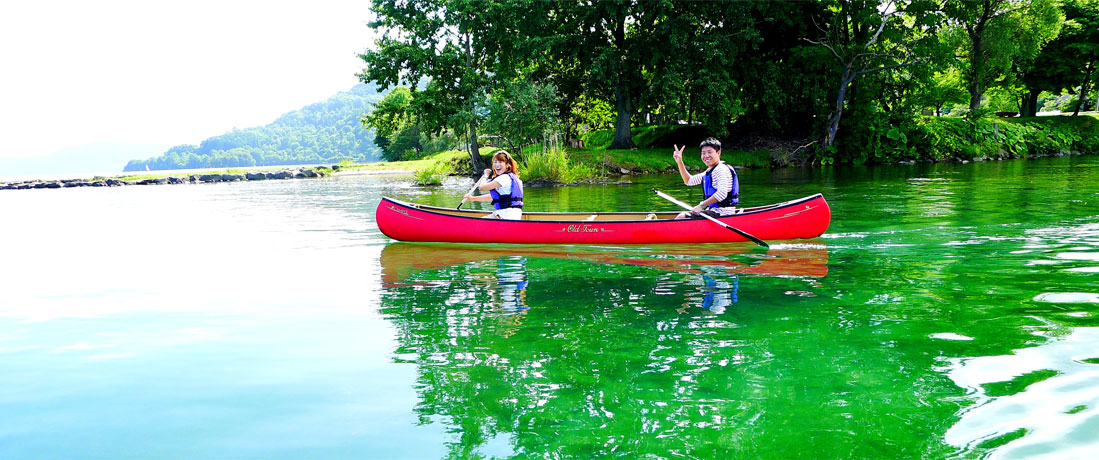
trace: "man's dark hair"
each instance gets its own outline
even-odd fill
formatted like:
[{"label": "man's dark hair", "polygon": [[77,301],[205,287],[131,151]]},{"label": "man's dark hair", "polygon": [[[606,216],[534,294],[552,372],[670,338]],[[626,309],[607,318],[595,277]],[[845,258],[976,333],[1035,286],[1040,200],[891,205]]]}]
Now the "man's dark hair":
[{"label": "man's dark hair", "polygon": [[700,149],[709,146],[713,148],[718,151],[722,149],[720,141],[713,137],[711,137],[704,140],[700,145]]}]

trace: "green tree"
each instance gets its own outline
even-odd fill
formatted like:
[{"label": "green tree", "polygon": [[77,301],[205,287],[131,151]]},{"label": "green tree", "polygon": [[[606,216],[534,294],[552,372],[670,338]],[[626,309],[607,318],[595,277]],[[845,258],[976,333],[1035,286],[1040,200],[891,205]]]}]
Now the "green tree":
[{"label": "green tree", "polygon": [[667,2],[661,9],[649,5],[649,23],[640,23],[637,40],[642,71],[642,87],[637,107],[646,107],[649,112],[665,114],[665,119],[699,121],[713,134],[723,136],[727,134],[727,126],[746,111],[742,68],[746,51],[760,42],[760,33],[754,22],[759,2]]},{"label": "green tree", "polygon": [[834,56],[824,48],[805,41],[812,33],[815,38],[819,32],[814,24],[829,13],[824,2],[775,2],[757,1],[753,5],[749,27],[753,30],[754,39],[746,42],[747,47],[743,55],[737,58],[732,67],[737,77],[735,85],[745,112],[736,122],[739,129],[779,136],[805,138],[820,130],[829,114],[827,101],[834,86],[836,70]]},{"label": "green tree", "polygon": [[586,133],[596,129],[604,129],[612,127],[615,117],[614,108],[607,101],[582,95],[566,107],[568,111],[564,118],[567,132],[571,138],[580,138]]},{"label": "green tree", "polygon": [[1025,116],[1034,116],[1039,109],[1038,100],[1041,93],[1045,91],[1058,94],[1079,87],[1081,92],[1079,100],[1085,99],[1086,92],[1095,64],[1095,58],[1099,53],[1096,49],[1099,45],[1099,3],[1095,0],[1068,0],[1063,5],[1065,21],[1058,36],[1043,47],[1038,56],[1031,61],[1018,66],[1019,73],[1016,77],[1024,87],[1021,91],[1021,114]]},{"label": "green tree", "polygon": [[563,119],[581,99],[610,101],[614,107],[614,137],[609,148],[628,149],[634,145],[630,134],[634,117],[640,110],[659,115],[666,120],[690,119],[698,113],[709,129],[723,133],[728,122],[741,112],[741,88],[737,85],[736,64],[741,52],[757,38],[751,25],[753,2],[687,2],[624,0],[584,2],[559,1],[532,3],[539,19],[531,19],[529,55],[537,71],[549,71],[565,106],[558,110]]},{"label": "green tree", "polygon": [[913,57],[906,42],[913,34],[906,30],[910,22],[904,21],[903,13],[896,1],[890,1],[883,5],[874,0],[840,0],[831,10],[832,14],[826,26],[821,28],[823,35],[821,39],[808,41],[825,48],[836,58],[840,72],[839,83],[833,108],[827,122],[821,143],[824,148],[834,144],[848,98],[848,91],[858,77],[877,72],[904,67],[924,62],[926,59]]},{"label": "green tree", "polygon": [[[363,82],[376,82],[384,88],[407,82],[413,89],[412,110],[425,130],[436,134],[448,128],[463,129],[468,135],[468,149],[473,169],[477,171],[485,167],[479,153],[478,128],[487,95],[507,66],[500,60],[505,54],[500,51],[513,43],[514,29],[520,24],[517,16],[523,12],[501,0],[375,0],[371,7],[377,18],[369,25],[383,34],[375,43],[376,48],[359,55],[366,65],[359,77]],[[420,91],[420,83],[428,80]]]},{"label": "green tree", "polygon": [[[532,38],[550,56],[548,65],[568,72],[569,82],[580,82],[594,95],[614,101],[615,113],[615,136],[610,149],[627,149],[635,147],[630,132],[632,124],[631,117],[634,109],[631,96],[637,91],[634,87],[640,80],[640,65],[637,59],[637,49],[632,47],[637,40],[627,24],[645,23],[643,4],[632,0],[618,0],[586,3],[560,0],[552,2],[532,2],[544,26],[536,31],[541,34]],[[569,60],[576,65],[565,67],[553,64],[552,60]],[[573,90],[566,98],[571,101],[580,95]]]},{"label": "green tree", "polygon": [[956,68],[949,68],[939,72],[935,72],[929,84],[921,89],[917,97],[923,106],[933,108],[935,116],[940,116],[944,106],[967,102],[963,78],[960,71]]},{"label": "green tree", "polygon": [[1067,43],[1063,34],[1056,39],[1050,42],[1033,61],[1022,67],[1018,79],[1022,84],[1020,111],[1021,116],[1035,116],[1040,108],[1038,104],[1038,100],[1041,94],[1046,91],[1059,94],[1065,89],[1070,87],[1077,81],[1075,77],[1079,72],[1079,68],[1075,67],[1075,62],[1067,47]]},{"label": "green tree", "polygon": [[1089,84],[1099,62],[1099,0],[1073,0],[1066,2],[1064,8],[1067,20],[1065,29],[1062,33],[1069,62],[1067,68],[1075,67],[1084,71],[1080,85],[1080,92],[1074,110],[1073,116],[1077,116],[1084,101],[1088,99]]},{"label": "green tree", "polygon": [[554,114],[558,99],[554,85],[533,83],[525,79],[509,82],[491,95],[488,104],[488,116],[485,122],[485,130],[504,138],[513,152],[521,152],[523,146],[531,144],[548,131],[557,125]]},{"label": "green tree", "polygon": [[960,42],[960,50],[965,56],[964,74],[970,98],[969,107],[971,116],[979,115],[982,97],[991,85],[1009,71],[1014,61],[1034,59],[1044,44],[1057,36],[1064,18],[1057,0],[982,0],[978,1],[946,1],[943,8],[944,13],[964,33],[965,39]]},{"label": "green tree", "polygon": [[381,148],[385,159],[391,161],[396,161],[411,158],[405,158],[404,152],[409,149],[413,149],[418,155],[423,149],[419,142],[420,132],[415,116],[411,111],[413,99],[412,93],[408,87],[399,86],[394,88],[381,100],[374,107],[372,112],[361,119],[362,124],[375,130],[375,144]]}]

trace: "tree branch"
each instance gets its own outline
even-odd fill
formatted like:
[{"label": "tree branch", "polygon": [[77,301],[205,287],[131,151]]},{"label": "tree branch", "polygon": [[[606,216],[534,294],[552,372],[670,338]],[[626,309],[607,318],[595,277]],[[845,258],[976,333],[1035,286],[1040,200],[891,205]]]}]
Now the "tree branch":
[{"label": "tree branch", "polygon": [[816,41],[805,38],[804,40],[808,42],[816,45],[823,46],[833,53],[836,58],[842,62],[845,60],[841,57],[839,53],[829,44],[825,40],[820,41]]},{"label": "tree branch", "polygon": [[874,53],[861,53],[853,57],[856,59],[865,58],[869,60],[879,58],[892,58],[896,59],[898,57],[892,54]]},{"label": "tree branch", "polygon": [[1026,9],[1031,5],[1025,3],[1015,8],[1011,8],[1006,10],[989,15],[988,19],[991,20],[1003,16],[1007,15],[1014,12]]},{"label": "tree branch", "polygon": [[[897,13],[895,10],[894,12],[883,14],[882,21],[877,30],[873,36],[867,43],[864,47],[864,49],[867,49],[875,43],[884,29],[888,19]],[[894,5],[894,1],[890,0],[888,4],[884,8],[886,11]]]},{"label": "tree branch", "polygon": [[813,141],[809,143],[798,147],[791,152],[791,156],[797,154],[797,152],[810,146],[817,143],[817,141]]},{"label": "tree branch", "polygon": [[820,32],[824,35],[827,36],[828,31],[820,26],[817,22],[815,16],[809,16],[812,21],[814,25],[818,30]]},{"label": "tree branch", "polygon": [[866,74],[884,70],[887,70],[895,68],[905,67],[918,64],[925,62],[929,60],[929,58],[921,58],[921,59],[911,62],[878,67],[873,69],[868,69],[859,71],[855,73],[855,76],[860,76]]}]

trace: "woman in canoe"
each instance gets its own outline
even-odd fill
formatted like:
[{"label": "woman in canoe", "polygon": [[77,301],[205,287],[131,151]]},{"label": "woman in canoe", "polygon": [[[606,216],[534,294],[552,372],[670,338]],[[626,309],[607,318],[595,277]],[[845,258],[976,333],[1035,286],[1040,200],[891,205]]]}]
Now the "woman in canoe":
[{"label": "woman in canoe", "polygon": [[492,168],[485,170],[476,189],[483,192],[488,191],[489,195],[478,195],[466,194],[464,198],[471,201],[491,201],[495,209],[487,218],[518,220],[522,218],[523,194],[523,185],[519,177],[519,167],[515,160],[505,150],[498,150],[492,156]]},{"label": "woman in canoe", "polygon": [[674,146],[673,156],[685,185],[692,186],[703,184],[705,198],[689,212],[682,212],[676,218],[681,219],[699,215],[704,212],[713,217],[719,217],[734,214],[739,200],[739,182],[735,170],[729,165],[721,161],[721,142],[715,138],[711,137],[703,141],[700,146],[700,157],[707,167],[705,172],[693,175],[688,173],[682,159],[684,147]]}]

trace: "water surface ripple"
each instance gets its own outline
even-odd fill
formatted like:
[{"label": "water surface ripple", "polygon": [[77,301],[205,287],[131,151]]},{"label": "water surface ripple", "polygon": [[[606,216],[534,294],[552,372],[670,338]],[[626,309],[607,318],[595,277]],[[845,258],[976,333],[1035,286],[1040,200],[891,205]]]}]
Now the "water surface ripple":
[{"label": "water surface ripple", "polygon": [[[1099,179],[1099,158],[1073,157],[960,165],[740,171],[745,204],[765,204],[823,192],[832,207],[833,224],[820,239],[776,242],[769,251],[745,244],[624,246],[486,246],[398,243],[383,237],[372,220],[380,196],[455,207],[470,180],[450,177],[440,188],[413,187],[401,176],[350,176],[301,181],[1,192],[0,211],[6,217],[0,251],[0,458],[794,458],[1088,458],[1099,446]],[[648,190],[655,186],[689,201],[699,196],[671,176],[635,177],[632,185],[530,188],[528,210],[587,211],[671,209]]]}]

